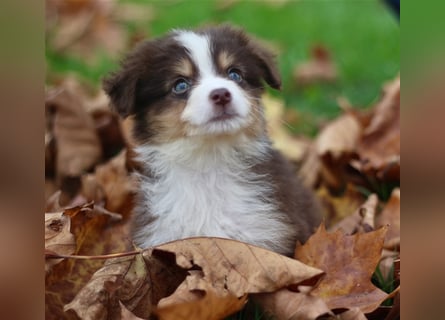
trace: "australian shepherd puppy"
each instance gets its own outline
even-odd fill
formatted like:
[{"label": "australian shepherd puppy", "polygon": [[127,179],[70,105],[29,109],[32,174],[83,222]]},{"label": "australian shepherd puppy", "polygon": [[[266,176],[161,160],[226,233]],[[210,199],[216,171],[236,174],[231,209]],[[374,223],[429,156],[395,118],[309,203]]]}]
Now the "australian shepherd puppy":
[{"label": "australian shepherd puppy", "polygon": [[120,70],[104,80],[104,87],[115,110],[123,117],[132,116],[134,123],[133,135],[137,145],[135,151],[142,168],[138,174],[140,181],[140,191],[136,206],[133,235],[135,243],[141,247],[155,246],[168,241],[195,236],[209,236],[235,239],[288,255],[292,255],[297,240],[304,242],[320,222],[318,207],[311,193],[298,182],[292,168],[279,152],[274,149],[267,134],[261,98],[266,83],[273,88],[280,89],[281,82],[272,54],[241,30],[225,25],[193,31],[176,30],[162,38],[142,42],[124,60]]}]

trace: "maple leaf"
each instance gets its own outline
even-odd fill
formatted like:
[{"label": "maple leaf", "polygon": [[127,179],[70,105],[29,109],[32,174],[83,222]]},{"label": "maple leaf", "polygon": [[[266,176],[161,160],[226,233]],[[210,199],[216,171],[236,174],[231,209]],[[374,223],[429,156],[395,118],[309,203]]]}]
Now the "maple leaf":
[{"label": "maple leaf", "polygon": [[315,234],[303,245],[297,246],[295,254],[295,258],[307,264],[324,270],[326,274],[311,293],[315,296],[322,298],[327,304],[330,309],[352,308],[357,307],[365,313],[369,313],[375,309],[387,298],[387,294],[373,285],[371,281],[372,276],[380,259],[386,232],[386,228],[363,234],[345,235],[340,231],[328,234],[322,224]]}]

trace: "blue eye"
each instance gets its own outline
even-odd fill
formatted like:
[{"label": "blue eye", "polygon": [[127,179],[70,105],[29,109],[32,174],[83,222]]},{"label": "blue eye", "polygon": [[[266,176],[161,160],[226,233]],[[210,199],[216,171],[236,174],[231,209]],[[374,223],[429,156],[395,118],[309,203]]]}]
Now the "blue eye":
[{"label": "blue eye", "polygon": [[173,87],[173,92],[177,94],[182,94],[186,92],[190,87],[190,84],[184,79],[180,79],[176,81]]},{"label": "blue eye", "polygon": [[241,72],[238,70],[233,68],[228,70],[228,78],[238,83],[240,83],[242,80]]}]

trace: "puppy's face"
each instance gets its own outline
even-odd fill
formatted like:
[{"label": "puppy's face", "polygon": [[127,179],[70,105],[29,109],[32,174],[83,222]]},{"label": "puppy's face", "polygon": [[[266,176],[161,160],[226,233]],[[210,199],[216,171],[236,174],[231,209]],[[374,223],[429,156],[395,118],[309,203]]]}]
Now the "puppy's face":
[{"label": "puppy's face", "polygon": [[142,43],[124,60],[121,70],[105,80],[104,87],[110,98],[115,109],[123,116],[134,115],[134,136],[140,142],[163,143],[186,137],[196,136],[215,137],[223,135],[234,135],[243,132],[249,135],[257,135],[264,131],[263,117],[260,101],[264,81],[277,90],[280,86],[279,76],[274,64],[272,55],[241,31],[227,26],[204,29],[200,31],[175,31],[163,38]]}]

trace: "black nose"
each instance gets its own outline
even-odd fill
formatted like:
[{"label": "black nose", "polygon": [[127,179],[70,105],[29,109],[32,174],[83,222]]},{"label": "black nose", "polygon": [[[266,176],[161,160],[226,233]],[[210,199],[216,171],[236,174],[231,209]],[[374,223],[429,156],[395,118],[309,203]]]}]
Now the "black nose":
[{"label": "black nose", "polygon": [[214,103],[216,105],[224,106],[230,102],[231,100],[231,94],[227,89],[223,88],[218,88],[220,89],[216,89],[210,92],[210,98]]}]

